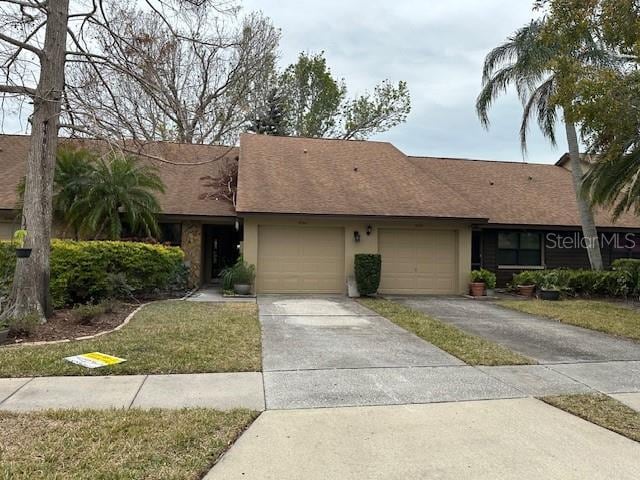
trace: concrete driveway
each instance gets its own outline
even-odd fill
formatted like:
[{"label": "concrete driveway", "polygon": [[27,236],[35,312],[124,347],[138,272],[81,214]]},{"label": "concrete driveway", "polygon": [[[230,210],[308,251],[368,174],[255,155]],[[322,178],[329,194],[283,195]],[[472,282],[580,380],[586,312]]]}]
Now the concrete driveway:
[{"label": "concrete driveway", "polygon": [[258,300],[263,340],[263,368],[267,409],[277,409],[422,403],[444,401],[473,400],[522,396],[521,392],[477,369],[467,366],[461,361],[390,322],[352,300],[343,297],[313,296],[298,297],[286,296],[260,296]]},{"label": "concrete driveway", "polygon": [[470,300],[458,297],[415,297],[389,296],[390,299],[425,313],[468,332],[488,339],[506,346],[543,364],[619,361],[640,360],[640,344],[586,329],[569,325],[524,313],[513,311],[488,302]]}]

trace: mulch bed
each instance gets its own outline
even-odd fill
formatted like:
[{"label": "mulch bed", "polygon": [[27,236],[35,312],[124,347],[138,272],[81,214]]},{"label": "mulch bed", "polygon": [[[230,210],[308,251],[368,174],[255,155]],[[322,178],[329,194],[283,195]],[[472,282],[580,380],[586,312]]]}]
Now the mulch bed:
[{"label": "mulch bed", "polygon": [[19,336],[9,339],[8,344],[17,343],[51,341],[70,339],[98,334],[98,333],[111,330],[121,324],[131,312],[135,310],[140,304],[118,303],[114,308],[113,312],[105,313],[93,318],[89,324],[81,324],[70,315],[71,309],[64,309],[56,310],[46,323],[37,327],[29,336]]}]

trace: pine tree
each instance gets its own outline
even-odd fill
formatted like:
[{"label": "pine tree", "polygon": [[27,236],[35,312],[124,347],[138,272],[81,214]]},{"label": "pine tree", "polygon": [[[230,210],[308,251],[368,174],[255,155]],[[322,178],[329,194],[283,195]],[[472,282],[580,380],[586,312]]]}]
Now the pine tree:
[{"label": "pine tree", "polygon": [[254,120],[252,120],[248,130],[258,134],[278,136],[283,136],[287,135],[283,121],[283,102],[282,97],[275,87],[269,93],[263,111],[258,114]]}]

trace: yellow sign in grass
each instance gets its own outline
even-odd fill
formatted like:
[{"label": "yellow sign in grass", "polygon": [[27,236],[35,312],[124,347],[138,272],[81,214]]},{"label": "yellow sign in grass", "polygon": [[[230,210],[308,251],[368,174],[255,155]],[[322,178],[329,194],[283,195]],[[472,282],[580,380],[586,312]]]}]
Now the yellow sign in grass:
[{"label": "yellow sign in grass", "polygon": [[106,366],[114,365],[125,362],[127,360],[98,352],[92,352],[85,354],[68,357],[65,357],[65,360],[78,365],[93,369],[94,368],[98,368]]}]

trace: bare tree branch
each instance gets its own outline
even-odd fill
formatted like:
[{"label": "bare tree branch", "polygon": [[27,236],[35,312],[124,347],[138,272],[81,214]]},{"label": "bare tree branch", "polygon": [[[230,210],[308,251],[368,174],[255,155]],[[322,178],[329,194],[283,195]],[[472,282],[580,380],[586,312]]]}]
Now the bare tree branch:
[{"label": "bare tree branch", "polygon": [[34,46],[28,43],[21,41],[15,39],[0,32],[0,40],[22,49],[27,50],[41,57],[42,57],[43,53],[41,49]]},{"label": "bare tree branch", "polygon": [[11,85],[0,85],[0,93],[4,93],[21,95],[25,95],[33,97],[36,95],[36,90],[25,86]]}]

